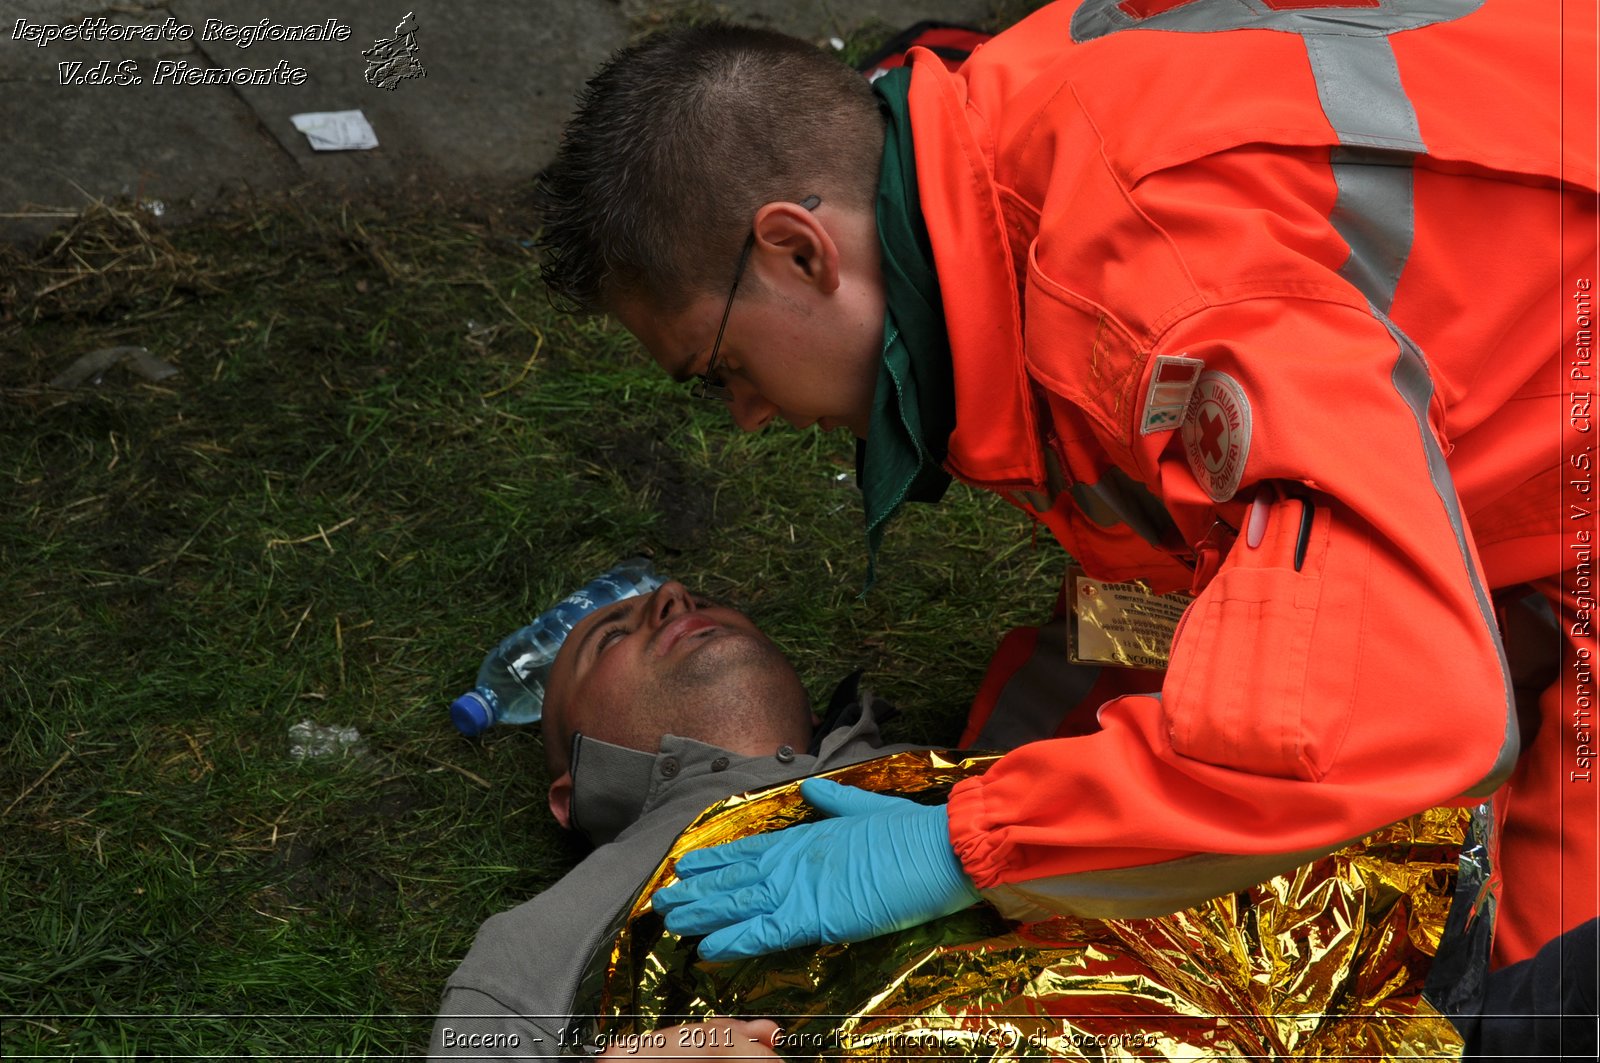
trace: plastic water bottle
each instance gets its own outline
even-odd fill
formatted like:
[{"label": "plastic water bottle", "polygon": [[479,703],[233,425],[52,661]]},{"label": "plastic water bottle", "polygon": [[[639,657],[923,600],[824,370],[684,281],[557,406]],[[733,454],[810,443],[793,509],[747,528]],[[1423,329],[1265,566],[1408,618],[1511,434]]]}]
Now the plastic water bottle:
[{"label": "plastic water bottle", "polygon": [[462,734],[474,737],[495,724],[525,724],[541,719],[546,677],[565,637],[585,616],[611,603],[653,591],[662,584],[648,558],[636,557],[619,563],[540,615],[530,624],[506,637],[485,659],[476,678],[475,689],[456,699],[450,706],[451,719]]}]

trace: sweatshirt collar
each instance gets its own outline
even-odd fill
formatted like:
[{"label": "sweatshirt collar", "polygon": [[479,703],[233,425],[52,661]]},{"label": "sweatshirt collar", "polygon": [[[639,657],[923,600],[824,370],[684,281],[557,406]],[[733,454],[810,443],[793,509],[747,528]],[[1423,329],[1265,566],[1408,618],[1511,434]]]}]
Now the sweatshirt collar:
[{"label": "sweatshirt collar", "polygon": [[657,753],[643,752],[579,735],[574,737],[572,757],[572,825],[596,847],[613,841],[643,816],[671,802],[699,802],[696,811],[733,793],[759,788],[814,774],[848,762],[863,749],[880,745],[878,725],[867,696],[859,719],[824,736],[816,755],[785,747],[763,757],[732,753],[714,745],[672,735],[663,736]]}]

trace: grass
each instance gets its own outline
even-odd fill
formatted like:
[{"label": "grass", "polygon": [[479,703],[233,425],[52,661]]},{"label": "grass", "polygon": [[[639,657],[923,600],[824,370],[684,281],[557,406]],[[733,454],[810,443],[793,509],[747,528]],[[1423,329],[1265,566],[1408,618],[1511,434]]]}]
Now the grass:
[{"label": "grass", "polygon": [[[422,1049],[443,982],[485,917],[519,903],[564,873],[580,851],[545,819],[539,731],[511,728],[476,742],[456,735],[444,711],[497,639],[616,558],[644,550],[665,573],[743,604],[793,655],[815,699],[855,667],[905,714],[890,729],[895,740],[950,742],[998,634],[1049,610],[1063,560],[1016,513],[956,486],[945,505],[907,514],[889,533],[876,590],[859,599],[865,566],[851,445],[840,436],[775,431],[747,437],[664,378],[616,325],[556,316],[541,294],[526,217],[471,206],[313,209],[290,200],[170,233],[118,206],[95,206],[38,252],[0,261],[0,700],[6,723],[0,774],[0,1006],[4,1057],[385,1057]],[[178,371],[153,381],[124,361],[72,388],[48,385],[82,354],[125,344],[143,347]],[[291,759],[289,727],[304,720],[358,728],[362,747],[335,759]]]}]

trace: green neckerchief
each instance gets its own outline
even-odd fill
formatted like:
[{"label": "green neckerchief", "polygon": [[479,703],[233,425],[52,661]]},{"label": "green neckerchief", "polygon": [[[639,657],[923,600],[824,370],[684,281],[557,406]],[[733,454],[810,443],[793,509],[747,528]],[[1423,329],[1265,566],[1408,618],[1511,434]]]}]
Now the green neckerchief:
[{"label": "green neckerchief", "polygon": [[865,505],[868,559],[865,593],[875,581],[877,554],[887,523],[907,501],[938,502],[952,479],[942,466],[955,423],[953,370],[940,293],[928,232],[920,209],[908,100],[910,69],[902,66],[879,78],[873,86],[888,121],[876,210],[887,302],[882,360],[867,437],[857,447],[857,477]]}]

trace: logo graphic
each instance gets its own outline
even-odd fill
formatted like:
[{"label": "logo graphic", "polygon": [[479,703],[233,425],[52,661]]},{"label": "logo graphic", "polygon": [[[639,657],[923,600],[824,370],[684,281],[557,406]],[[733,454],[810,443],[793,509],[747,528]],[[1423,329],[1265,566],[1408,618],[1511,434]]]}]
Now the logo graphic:
[{"label": "logo graphic", "polygon": [[1200,374],[1180,431],[1189,465],[1200,485],[1215,502],[1223,502],[1233,497],[1241,480],[1248,453],[1251,431],[1251,411],[1243,389],[1233,378],[1222,372],[1209,370]]},{"label": "logo graphic", "polygon": [[416,24],[414,12],[408,12],[396,27],[394,38],[375,41],[373,46],[361,52],[367,61],[364,77],[369,84],[392,91],[404,80],[426,76],[426,72],[417,56]]}]

